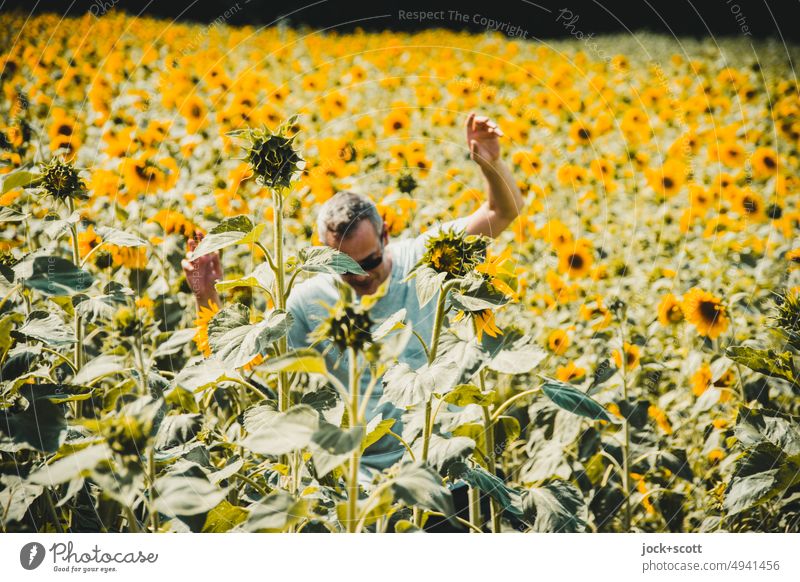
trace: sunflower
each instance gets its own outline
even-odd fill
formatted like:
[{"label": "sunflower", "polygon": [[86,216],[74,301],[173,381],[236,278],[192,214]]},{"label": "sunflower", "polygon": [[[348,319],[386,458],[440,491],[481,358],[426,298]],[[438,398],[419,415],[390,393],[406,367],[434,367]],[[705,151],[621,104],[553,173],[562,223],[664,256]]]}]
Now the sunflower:
[{"label": "sunflower", "polygon": [[186,131],[190,134],[196,133],[203,128],[207,121],[207,109],[202,99],[196,95],[191,95],[183,101],[180,107],[180,113],[186,120]]},{"label": "sunflower", "polygon": [[65,200],[68,198],[75,198],[84,199],[88,197],[86,191],[86,186],[77,169],[70,163],[59,156],[53,158],[46,164],[41,164],[42,178],[42,186],[45,192],[54,198]]},{"label": "sunflower", "polygon": [[108,250],[111,254],[114,265],[123,267],[127,267],[131,269],[143,269],[147,264],[147,260],[146,247],[122,247],[114,245],[109,245]]},{"label": "sunflower", "polygon": [[745,159],[745,149],[739,144],[734,142],[732,143],[722,143],[717,149],[717,156],[720,161],[727,166],[737,168],[743,166]]},{"label": "sunflower", "polygon": [[153,192],[159,190],[166,181],[166,171],[147,157],[147,155],[136,159],[130,158],[125,158],[121,164],[121,172],[127,190],[131,196],[136,196],[148,192]]},{"label": "sunflower", "polygon": [[591,251],[591,242],[585,239],[579,239],[571,249],[564,247],[559,251],[559,271],[573,278],[579,278],[585,276],[590,272],[593,261]]},{"label": "sunflower", "polygon": [[790,345],[796,350],[800,350],[800,287],[794,287],[779,294],[775,301],[775,305],[776,311],[774,315],[770,316],[773,324],[785,334]]},{"label": "sunflower", "polygon": [[658,426],[667,434],[671,434],[673,429],[665,412],[655,405],[650,405],[648,408],[648,416],[655,421]]},{"label": "sunflower", "polygon": [[202,306],[198,306],[198,316],[194,321],[197,331],[193,339],[200,352],[206,357],[210,357],[212,353],[208,340],[208,325],[210,321],[219,310],[219,306],[209,299],[208,303],[208,307]]},{"label": "sunflower", "polygon": [[558,355],[563,355],[566,351],[570,344],[570,339],[566,330],[560,329],[555,329],[548,336],[548,346],[551,351]]},{"label": "sunflower", "polygon": [[494,313],[491,309],[487,309],[477,312],[470,312],[476,327],[476,337],[478,342],[481,342],[483,334],[484,333],[494,338],[503,333],[501,329],[496,325]]},{"label": "sunflower", "polygon": [[559,366],[556,371],[556,378],[563,382],[582,381],[586,376],[586,369],[579,367],[572,361],[565,366]]},{"label": "sunflower", "polygon": [[643,475],[635,473],[630,473],[630,476],[637,481],[636,487],[638,492],[642,495],[641,503],[649,515],[656,515],[656,509],[651,500],[651,492],[648,488]]},{"label": "sunflower", "polygon": [[682,302],[682,308],[687,320],[697,328],[697,332],[702,336],[706,336],[711,339],[715,339],[728,328],[729,322],[726,309],[721,300],[712,294],[697,287],[693,287],[685,295]]},{"label": "sunflower", "polygon": [[770,148],[760,147],[756,149],[751,158],[751,163],[755,177],[760,178],[767,178],[776,174],[778,170],[778,158],[776,152]]},{"label": "sunflower", "polygon": [[500,255],[493,257],[487,251],[487,256],[485,261],[474,268],[485,275],[486,275],[492,285],[499,291],[512,298],[516,297],[516,293],[504,279],[513,280],[519,275],[518,270],[513,268],[514,262],[511,256],[511,247],[507,247]]},{"label": "sunflower", "polygon": [[762,197],[755,192],[749,189],[744,189],[732,200],[732,209],[741,216],[758,221],[766,220],[765,206]]},{"label": "sunflower", "polygon": [[647,173],[647,179],[650,186],[663,198],[670,198],[679,192],[685,182],[687,173],[686,166],[680,161],[673,159],[669,159],[658,169],[650,169]]},{"label": "sunflower", "polygon": [[613,190],[612,186],[613,186],[612,180],[614,179],[614,165],[608,159],[602,158],[595,158],[590,164],[590,169],[596,181],[604,185],[607,190]]},{"label": "sunflower", "polygon": [[601,296],[597,296],[594,301],[595,305],[591,306],[585,303],[580,306],[580,314],[583,319],[590,322],[593,330],[601,330],[605,328],[610,324],[613,317],[609,309],[604,306]]},{"label": "sunflower", "polygon": [[[639,346],[625,342],[624,343],[623,350],[625,354],[625,365],[624,367],[626,371],[635,369],[639,365],[640,357],[640,353]],[[618,368],[623,368],[622,356],[619,350],[614,350],[612,354],[614,360]]]},{"label": "sunflower", "polygon": [[530,176],[538,174],[542,168],[542,162],[540,158],[536,153],[528,151],[517,151],[512,156],[512,161],[525,175]]},{"label": "sunflower", "polygon": [[191,237],[196,229],[195,225],[180,212],[174,210],[162,209],[149,219],[148,222],[158,224],[167,235],[174,233],[178,233],[187,238]]},{"label": "sunflower", "polygon": [[93,225],[89,225],[89,227],[84,231],[78,234],[78,240],[79,254],[81,258],[86,257],[92,249],[96,248],[102,241],[101,237],[95,233]]},{"label": "sunflower", "polygon": [[429,238],[426,243],[426,251],[417,266],[425,265],[429,266],[439,273],[448,273],[448,278],[463,277],[484,261],[485,252],[488,245],[488,238],[476,236],[464,236],[460,233],[452,230],[444,230],[437,235]]},{"label": "sunflower", "polygon": [[387,135],[392,135],[407,130],[410,126],[410,119],[406,110],[392,110],[384,119],[383,125],[384,131]]},{"label": "sunflower", "polygon": [[679,299],[671,293],[667,293],[659,304],[658,313],[658,317],[661,324],[666,327],[671,324],[676,324],[680,322],[684,319],[684,315],[681,309],[681,304]]},{"label": "sunflower", "polygon": [[569,135],[572,140],[579,145],[587,145],[591,144],[592,137],[593,137],[591,128],[579,121],[574,121],[569,128]]},{"label": "sunflower", "polygon": [[564,248],[573,246],[573,236],[567,225],[556,219],[548,221],[542,228],[539,233],[541,237],[552,245],[557,251]]},{"label": "sunflower", "polygon": [[373,323],[368,310],[362,304],[352,305],[349,296],[345,295],[329,310],[329,317],[316,328],[309,337],[314,341],[320,341],[325,340],[329,341],[343,353],[350,347],[358,351],[364,351],[372,341],[371,331]]},{"label": "sunflower", "polygon": [[699,398],[708,388],[711,384],[712,379],[712,375],[710,367],[707,363],[703,363],[699,369],[691,376],[692,388],[692,393]]},{"label": "sunflower", "polygon": [[81,140],[78,131],[78,125],[76,120],[67,114],[65,110],[57,107],[53,109],[53,120],[49,128],[48,132],[50,139],[50,150],[54,152],[60,149],[65,151],[67,159],[73,158],[77,150],[81,144]]}]

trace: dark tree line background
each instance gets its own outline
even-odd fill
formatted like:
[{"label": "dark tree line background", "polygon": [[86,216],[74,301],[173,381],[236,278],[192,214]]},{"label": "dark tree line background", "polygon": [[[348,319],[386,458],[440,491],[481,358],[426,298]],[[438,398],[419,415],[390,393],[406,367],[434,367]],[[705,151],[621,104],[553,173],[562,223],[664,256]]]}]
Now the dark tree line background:
[{"label": "dark tree line background", "polygon": [[[360,27],[366,30],[416,30],[435,27],[481,32],[487,29],[471,17],[478,15],[519,27],[528,33],[527,38],[551,38],[564,37],[577,30],[587,34],[622,33],[645,30],[678,36],[741,36],[745,38],[774,38],[779,40],[800,42],[800,0],[560,0],[509,0],[476,2],[472,1],[406,0],[360,2],[351,0],[309,0],[302,2],[287,0],[32,0],[0,0],[0,11],[17,10],[27,13],[44,12],[78,15],[90,12],[98,16],[111,9],[169,19],[209,23],[219,19],[231,24],[269,25],[283,17],[292,25],[334,29],[344,32]],[[442,20],[413,20],[398,18],[399,12],[417,10],[455,10],[468,15],[468,21],[446,18]],[[565,26],[566,13],[561,9],[570,10],[574,27]]]}]

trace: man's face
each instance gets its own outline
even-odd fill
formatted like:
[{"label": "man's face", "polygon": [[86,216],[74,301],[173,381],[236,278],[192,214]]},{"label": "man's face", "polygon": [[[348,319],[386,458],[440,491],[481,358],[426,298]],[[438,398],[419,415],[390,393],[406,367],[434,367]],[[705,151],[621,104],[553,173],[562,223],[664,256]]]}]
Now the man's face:
[{"label": "man's face", "polygon": [[379,287],[386,279],[390,272],[390,263],[385,247],[388,242],[388,235],[384,226],[382,239],[375,231],[373,224],[368,220],[360,220],[354,228],[345,238],[338,239],[329,233],[326,244],[348,255],[358,263],[374,263],[376,259],[383,258],[375,268],[366,269],[367,275],[341,274],[342,279],[354,289],[357,295],[369,295],[375,293]]}]

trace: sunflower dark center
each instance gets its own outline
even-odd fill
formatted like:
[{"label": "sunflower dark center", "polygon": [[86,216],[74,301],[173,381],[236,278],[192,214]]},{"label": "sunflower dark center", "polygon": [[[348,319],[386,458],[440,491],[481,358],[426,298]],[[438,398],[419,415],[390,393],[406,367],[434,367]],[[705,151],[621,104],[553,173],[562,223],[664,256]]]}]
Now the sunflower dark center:
[{"label": "sunflower dark center", "polygon": [[699,305],[699,311],[704,320],[708,322],[713,323],[716,319],[718,315],[717,305],[715,302],[707,301],[701,301]]},{"label": "sunflower dark center", "polygon": [[584,259],[581,255],[575,254],[570,254],[569,261],[570,269],[579,270],[583,267],[584,263]]}]

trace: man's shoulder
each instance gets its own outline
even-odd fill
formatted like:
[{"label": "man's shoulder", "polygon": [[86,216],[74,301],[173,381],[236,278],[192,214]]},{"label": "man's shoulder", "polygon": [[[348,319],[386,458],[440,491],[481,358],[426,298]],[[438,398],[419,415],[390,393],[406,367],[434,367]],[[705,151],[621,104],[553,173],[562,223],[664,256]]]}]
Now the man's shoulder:
[{"label": "man's shoulder", "polygon": [[392,260],[397,262],[399,270],[403,275],[410,271],[419,259],[424,249],[424,244],[420,245],[418,238],[409,237],[407,238],[397,239],[392,241],[389,246],[392,254]]},{"label": "man's shoulder", "polygon": [[338,292],[335,281],[334,275],[326,273],[318,273],[311,277],[294,285],[287,301],[287,309],[292,310],[298,309],[302,310],[316,303],[328,303],[335,302],[338,297]]}]

